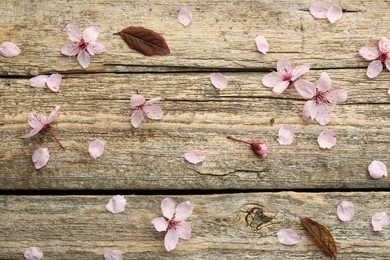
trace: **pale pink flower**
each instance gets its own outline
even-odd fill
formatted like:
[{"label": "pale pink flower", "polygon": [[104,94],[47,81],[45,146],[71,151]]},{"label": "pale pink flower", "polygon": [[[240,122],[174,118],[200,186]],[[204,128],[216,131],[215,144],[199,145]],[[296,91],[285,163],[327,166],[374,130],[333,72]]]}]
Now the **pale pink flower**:
[{"label": "pale pink flower", "polygon": [[266,54],[268,52],[269,48],[269,44],[265,37],[262,35],[258,35],[255,39],[256,46],[258,51],[264,54]]},{"label": "pale pink flower", "polygon": [[35,169],[39,169],[46,165],[47,164],[49,159],[49,155],[48,148],[39,148],[37,149],[36,149],[32,157],[32,159]]},{"label": "pale pink flower", "polygon": [[91,159],[96,159],[102,155],[104,151],[105,145],[103,141],[99,139],[95,139],[95,140],[89,143],[88,152]]},{"label": "pale pink flower", "polygon": [[161,100],[161,97],[152,98],[147,101],[146,102],[144,96],[138,94],[132,96],[130,102],[131,106],[136,108],[134,109],[136,109],[134,113],[133,113],[131,117],[131,121],[132,125],[136,128],[138,128],[142,121],[144,121],[145,116],[149,118],[149,119],[158,120],[162,118],[163,116],[163,112],[160,106],[156,105],[154,105],[154,103]]},{"label": "pale pink flower", "polygon": [[52,128],[50,124],[55,120],[58,118],[58,112],[61,107],[60,105],[57,105],[54,109],[50,114],[48,118],[44,112],[40,113],[35,113],[37,114],[31,113],[29,114],[28,121],[29,124],[32,128],[29,133],[21,137],[22,138],[29,138],[36,135],[37,134],[42,131],[45,131],[51,134],[52,136],[63,149],[65,149],[64,148],[54,134],[51,129]]},{"label": "pale pink flower", "polygon": [[385,229],[390,223],[390,221],[388,216],[386,212],[379,212],[381,213],[376,213],[372,216],[371,221],[373,227],[373,231],[382,231],[384,227]]},{"label": "pale pink flower", "polygon": [[188,5],[184,5],[180,10],[178,14],[178,21],[185,27],[186,27],[191,23],[192,19],[192,9]]},{"label": "pale pink flower", "polygon": [[210,79],[214,87],[220,90],[222,90],[226,89],[228,85],[228,81],[224,74],[218,73],[211,73],[210,75]]},{"label": "pale pink flower", "polygon": [[316,2],[311,5],[309,9],[312,16],[319,19],[327,18],[328,19],[330,23],[334,23],[337,21],[342,18],[342,9],[339,5],[335,4],[330,5],[326,3],[320,2]]},{"label": "pale pink flower", "polygon": [[29,86],[34,87],[44,87],[45,85],[46,84],[49,89],[54,92],[57,92],[59,89],[62,82],[62,77],[60,74],[56,73],[49,75],[39,75],[32,78],[28,81]]},{"label": "pale pink flower", "polygon": [[117,250],[113,250],[110,249],[106,250],[106,251],[104,255],[105,260],[122,260],[123,258],[121,251]]},{"label": "pale pink flower", "polygon": [[277,234],[277,237],[280,243],[284,245],[294,245],[299,243],[299,238],[297,234],[294,230],[290,229],[280,229]]},{"label": "pale pink flower", "polygon": [[336,143],[337,142],[336,135],[333,131],[329,130],[325,130],[321,132],[317,139],[317,141],[320,147],[324,149],[329,149],[333,147]]},{"label": "pale pink flower", "polygon": [[206,156],[204,152],[199,150],[192,150],[192,151],[185,153],[185,159],[189,162],[193,164],[196,164],[201,162],[205,160]]},{"label": "pale pink flower", "polygon": [[162,211],[164,217],[154,218],[152,221],[152,223],[158,232],[167,231],[164,241],[165,249],[168,251],[174,250],[180,238],[180,239],[189,240],[191,237],[191,232],[192,230],[190,222],[185,221],[192,213],[194,206],[190,201],[186,201],[181,203],[175,208],[173,200],[169,198],[165,198],[161,203],[161,207]]},{"label": "pale pink flower", "polygon": [[110,212],[116,214],[124,211],[126,204],[127,201],[126,200],[123,195],[115,195],[117,196],[113,196],[106,205],[106,209]]},{"label": "pale pink flower", "polygon": [[301,76],[306,73],[310,70],[310,65],[306,64],[297,66],[294,67],[291,62],[285,59],[280,59],[277,63],[277,72],[272,72],[264,76],[262,80],[263,85],[270,88],[274,88],[271,90],[276,94],[281,94],[284,90]]},{"label": "pale pink flower", "polygon": [[25,249],[24,254],[24,258],[27,260],[39,260],[43,258],[43,253],[39,248],[35,247],[32,247]]},{"label": "pale pink flower", "polygon": [[387,176],[388,174],[388,172],[386,166],[383,162],[375,160],[371,162],[371,163],[368,167],[369,174],[371,178],[376,179],[380,179]]},{"label": "pale pink flower", "polygon": [[378,46],[378,48],[374,47],[364,47],[359,50],[360,55],[365,59],[372,62],[368,65],[367,72],[367,76],[370,78],[374,78],[378,76],[383,69],[383,64],[386,66],[387,70],[390,70],[390,42],[386,37],[382,37],[379,41]]},{"label": "pale pink flower", "polygon": [[278,141],[280,145],[291,145],[294,140],[294,126],[288,124],[284,124],[279,130],[278,133],[278,137],[277,141]]},{"label": "pale pink flower", "polygon": [[305,103],[302,113],[302,117],[305,121],[310,118],[314,119],[321,125],[327,125],[330,121],[330,117],[329,104],[338,104],[343,103],[347,100],[348,96],[347,92],[343,90],[331,90],[331,80],[327,73],[323,72],[315,87],[310,81],[304,80],[299,80],[295,83],[295,87],[302,97],[310,100]]},{"label": "pale pink flower", "polygon": [[354,204],[351,202],[347,201],[343,201],[338,205],[337,210],[337,214],[338,218],[342,221],[351,221],[354,215]]},{"label": "pale pink flower", "polygon": [[20,50],[18,47],[18,46],[11,42],[5,42],[0,45],[0,55],[7,58],[15,57],[19,55],[21,51]]},{"label": "pale pink flower", "polygon": [[79,63],[84,69],[88,67],[90,63],[90,57],[96,54],[100,54],[106,51],[106,49],[103,44],[96,42],[99,35],[99,28],[96,26],[92,26],[87,28],[81,33],[80,29],[72,25],[68,24],[66,28],[71,43],[70,43],[61,48],[61,53],[67,56],[76,56],[77,54],[77,59]]}]

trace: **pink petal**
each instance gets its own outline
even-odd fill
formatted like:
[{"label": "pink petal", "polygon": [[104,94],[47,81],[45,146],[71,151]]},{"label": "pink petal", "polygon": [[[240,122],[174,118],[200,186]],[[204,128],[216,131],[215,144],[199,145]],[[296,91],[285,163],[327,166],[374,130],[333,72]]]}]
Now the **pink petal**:
[{"label": "pink petal", "polygon": [[318,104],[316,105],[317,113],[315,117],[316,121],[321,125],[327,125],[330,121],[330,113],[329,108],[327,104]]},{"label": "pink petal", "polygon": [[156,105],[150,105],[152,106],[147,106],[143,107],[143,111],[145,115],[149,118],[154,120],[158,120],[162,118],[163,116],[163,112],[160,106]]},{"label": "pink petal", "polygon": [[81,40],[82,36],[82,34],[78,27],[74,26],[70,24],[69,23],[66,27],[66,30],[70,40],[73,42],[79,42]]},{"label": "pink petal", "polygon": [[343,12],[342,14],[342,9],[339,5],[335,4],[332,4],[329,8],[326,14],[327,19],[331,22],[329,23],[334,23],[340,19],[342,18]]},{"label": "pink petal", "polygon": [[78,44],[71,43],[66,45],[61,48],[61,52],[63,55],[70,56],[74,56],[79,53],[79,49],[77,45]]},{"label": "pink petal", "polygon": [[326,72],[322,72],[320,77],[317,83],[316,88],[321,91],[324,92],[330,90],[331,86],[331,80],[329,76]]},{"label": "pink petal", "polygon": [[290,229],[280,229],[277,234],[278,239],[281,244],[286,245],[294,245],[299,243],[299,238],[297,234],[294,230]]},{"label": "pink petal", "polygon": [[125,196],[117,195],[111,198],[106,206],[106,209],[110,212],[116,214],[124,211],[126,203],[126,199],[123,197]]},{"label": "pink petal", "polygon": [[326,98],[329,102],[334,104],[338,104],[346,102],[348,95],[346,91],[340,89],[338,90],[334,90],[326,94]]},{"label": "pink petal", "polygon": [[29,78],[28,84],[29,86],[34,87],[44,87],[48,78],[48,76],[46,75],[39,75],[34,77],[30,79]]},{"label": "pink petal", "polygon": [[302,64],[304,65],[300,65],[293,68],[292,73],[292,81],[294,81],[296,80],[301,76],[306,73],[310,70],[310,65],[306,64]]},{"label": "pink petal", "polygon": [[255,39],[256,47],[257,45],[257,50],[262,53],[265,54],[268,52],[269,48],[269,44],[267,40],[266,40],[264,36],[260,35],[258,35]]},{"label": "pink petal", "polygon": [[157,98],[152,98],[145,102],[145,105],[150,105],[154,104],[154,103],[159,101],[163,99],[160,97],[155,97]]},{"label": "pink petal", "polygon": [[186,201],[181,203],[176,207],[175,219],[178,221],[182,221],[189,217],[192,213],[194,206],[190,201]]},{"label": "pink petal", "polygon": [[87,47],[88,52],[92,55],[99,54],[106,52],[106,49],[104,45],[100,43],[96,43],[96,42],[94,43],[90,43]]},{"label": "pink petal", "polygon": [[390,58],[389,58],[385,61],[385,65],[388,71],[389,70],[390,72]]},{"label": "pink petal", "polygon": [[134,95],[131,97],[130,104],[131,106],[135,107],[143,105],[145,103],[145,99],[144,96],[140,95],[136,94],[138,95]]},{"label": "pink petal", "polygon": [[57,92],[59,89],[62,82],[62,76],[60,74],[56,73],[55,73],[51,75],[50,75],[47,80],[46,85],[47,83],[48,88],[54,92]]},{"label": "pink petal", "polygon": [[121,251],[117,250],[113,250],[110,249],[106,250],[106,251],[104,255],[105,260],[123,260],[123,257]]},{"label": "pink petal", "polygon": [[99,139],[97,139],[89,143],[89,145],[88,152],[91,159],[95,159],[99,157],[103,154],[105,146],[105,144]]},{"label": "pink petal", "polygon": [[379,179],[387,176],[388,172],[386,167],[384,163],[380,161],[375,160],[373,161],[372,161],[368,168],[369,173],[372,179]]},{"label": "pink petal", "polygon": [[330,130],[325,130],[321,132],[317,140],[320,147],[324,149],[329,149],[333,147],[336,143],[336,136],[334,132]]},{"label": "pink petal", "polygon": [[181,221],[178,227],[176,227],[176,230],[180,239],[189,240],[191,238],[191,234],[192,228],[190,223],[185,221]]},{"label": "pink petal", "polygon": [[196,164],[201,162],[205,160],[206,156],[204,152],[199,150],[192,150],[192,151],[185,153],[185,155],[184,156],[187,161],[193,164]]},{"label": "pink petal", "polygon": [[283,59],[279,59],[277,63],[277,71],[283,73],[287,72],[291,72],[293,68],[293,67],[290,61],[286,59],[282,58]]},{"label": "pink petal", "polygon": [[43,126],[43,124],[41,128],[35,128],[31,129],[29,133],[21,137],[22,138],[29,138],[36,135],[37,134],[42,130]]},{"label": "pink petal", "polygon": [[0,55],[1,55],[8,58],[15,57],[19,55],[21,51],[20,50],[14,43],[10,42],[5,42],[0,45]]},{"label": "pink petal", "polygon": [[163,216],[169,219],[170,219],[174,216],[175,212],[175,206],[173,200],[169,198],[165,198],[161,203],[161,207],[163,215]]},{"label": "pink petal", "polygon": [[373,215],[371,220],[374,232],[375,231],[379,231],[383,230],[383,228],[387,227],[390,223],[389,217],[388,216],[386,212],[379,212],[381,213],[376,213]]},{"label": "pink petal", "polygon": [[80,65],[85,69],[89,66],[90,62],[90,55],[85,51],[80,51],[78,54],[77,59]]},{"label": "pink petal", "polygon": [[306,120],[310,118],[314,119],[317,114],[317,108],[316,103],[312,100],[310,100],[305,103],[302,113],[302,119],[305,120]]},{"label": "pink petal", "polygon": [[96,26],[91,26],[87,28],[83,31],[83,38],[87,43],[96,42],[98,38],[99,34],[99,28]]},{"label": "pink petal", "polygon": [[277,94],[281,94],[290,84],[290,82],[288,81],[283,81],[278,84],[272,89],[273,93]]},{"label": "pink petal", "polygon": [[381,37],[381,38],[378,44],[379,50],[383,52],[390,52],[390,40],[385,37]]},{"label": "pink petal", "polygon": [[294,140],[294,127],[291,125],[285,124],[287,125],[283,125],[279,130],[278,135],[279,136],[278,140],[279,144],[284,145],[291,145]]},{"label": "pink petal", "polygon": [[174,229],[169,229],[165,236],[164,241],[165,250],[170,251],[174,250],[179,240],[178,232]]},{"label": "pink petal", "polygon": [[144,115],[141,109],[136,109],[136,111],[132,114],[131,119],[131,124],[134,126],[132,127],[138,128],[140,124],[141,124],[144,119]]},{"label": "pink petal", "polygon": [[383,67],[382,62],[378,60],[373,60],[369,65],[367,69],[367,76],[370,78],[374,78],[378,76],[383,69]]},{"label": "pink petal", "polygon": [[167,230],[168,226],[168,224],[164,217],[160,217],[158,218],[154,218],[151,223],[153,224],[156,230],[160,232],[165,231]]},{"label": "pink petal", "polygon": [[49,153],[47,148],[39,148],[37,149],[36,149],[32,157],[32,160],[36,169],[40,169],[41,168],[47,164],[49,159]]},{"label": "pink petal", "polygon": [[56,105],[56,106],[50,114],[47,120],[46,124],[50,124],[51,123],[58,118],[58,112],[61,108],[61,105]]},{"label": "pink petal", "polygon": [[27,260],[41,260],[43,257],[43,253],[39,248],[35,247],[32,247],[25,249],[24,254],[24,258]]},{"label": "pink petal", "polygon": [[365,59],[370,61],[373,60],[377,59],[380,54],[377,48],[371,47],[364,47],[359,50],[359,54]]},{"label": "pink petal", "polygon": [[272,72],[270,73],[265,75],[262,80],[262,84],[265,86],[269,88],[273,88],[277,85],[283,81],[283,74],[279,72]]},{"label": "pink petal", "polygon": [[210,78],[211,81],[214,87],[220,90],[225,90],[228,85],[228,81],[226,77],[223,74],[219,73],[211,73]]},{"label": "pink petal", "polygon": [[29,125],[33,128],[37,128],[42,129],[44,125],[46,122],[46,117],[44,113],[39,113],[35,114],[33,113],[29,113],[28,121]]},{"label": "pink petal", "polygon": [[330,6],[331,5],[324,3],[320,2],[316,2],[312,4],[309,9],[310,11],[310,13],[313,17],[321,19],[327,17],[327,12]]},{"label": "pink petal", "polygon": [[310,81],[300,79],[294,83],[295,87],[298,92],[303,98],[310,99],[316,94],[316,88]]},{"label": "pink petal", "polygon": [[180,9],[180,10],[178,14],[178,21],[185,27],[189,25],[191,23],[192,19],[192,10],[189,6],[185,5]]},{"label": "pink petal", "polygon": [[338,207],[337,208],[337,214],[338,218],[342,221],[351,221],[354,215],[354,205],[352,202],[346,201],[342,201]]}]

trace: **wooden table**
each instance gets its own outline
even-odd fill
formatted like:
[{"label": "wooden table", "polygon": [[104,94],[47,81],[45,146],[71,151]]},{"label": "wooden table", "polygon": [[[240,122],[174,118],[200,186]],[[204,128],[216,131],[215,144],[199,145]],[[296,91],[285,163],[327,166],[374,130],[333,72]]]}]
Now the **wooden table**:
[{"label": "wooden table", "polygon": [[[299,222],[300,217],[310,217],[327,226],[336,239],[340,259],[388,259],[390,250],[390,228],[377,232],[372,231],[371,216],[376,212],[390,212],[389,178],[371,180],[367,168],[372,160],[379,160],[390,166],[389,73],[386,69],[376,79],[368,79],[365,72],[368,62],[359,56],[358,50],[364,46],[375,46],[380,37],[389,36],[390,2],[381,0],[359,1],[346,0],[336,1],[343,7],[344,17],[334,24],[313,18],[307,10],[314,1],[260,0],[187,1],[159,0],[154,1],[96,0],[92,1],[60,0],[50,1],[2,0],[0,4],[0,42],[12,41],[22,49],[21,55],[15,58],[0,58],[0,190],[0,259],[23,259],[23,249],[33,246],[41,248],[45,259],[102,259],[106,249],[121,249],[125,259],[330,259],[311,240]],[[324,70],[331,76],[333,88],[346,90],[349,94],[348,103],[332,107],[330,124],[322,127],[314,121],[303,121],[300,116],[305,100],[291,87],[279,96],[261,84],[262,77],[274,69],[279,58],[288,58],[296,64],[309,63],[312,69],[303,78],[315,83]],[[164,234],[156,231],[151,223],[152,218],[161,216],[160,202],[164,197],[171,197],[178,203],[189,199],[196,206],[189,219],[193,227],[192,240],[180,242],[174,251],[166,252],[163,245]],[[88,70],[83,70],[74,59],[61,55],[60,50],[67,40],[65,26],[70,23],[83,28],[96,24],[100,29],[99,41],[108,48],[105,54],[94,56]],[[170,56],[146,57],[128,48],[120,37],[112,35],[130,25],[147,27],[163,35],[171,49]],[[160,104],[165,114],[162,121],[149,121],[137,129],[131,127],[129,99],[138,91],[148,98],[159,96],[165,98]],[[49,135],[41,134],[28,140],[20,139],[30,128],[26,121],[30,111],[51,111],[56,104],[61,104],[60,116],[52,127],[66,149],[61,149]],[[55,73],[63,74],[63,83],[59,92],[53,93],[46,88],[30,88],[26,82],[35,75]],[[249,140],[265,142],[269,147],[269,156],[263,159],[256,157],[248,146],[226,139],[227,134]],[[336,216],[336,208],[343,199],[355,203],[355,218],[350,222],[341,222]],[[282,228],[292,228],[299,234],[300,244],[293,246],[283,246],[277,241],[276,233]],[[293,124],[296,129],[295,142],[289,146],[281,146],[277,141],[278,129],[284,124]],[[113,215],[104,208],[109,199],[116,194],[126,195],[127,205],[123,213]],[[317,143],[318,134],[327,128],[337,133],[337,145],[329,150],[320,149]],[[32,153],[39,147],[48,147],[50,154],[49,164],[36,171],[31,160]],[[91,160],[88,155],[88,143],[97,138],[103,139],[107,146],[102,158]],[[210,84],[209,74],[216,71],[223,72],[230,82],[226,90],[218,91]],[[193,22],[185,29],[177,20],[178,11],[185,3],[193,8]],[[193,166],[184,160],[184,152],[199,148],[208,155],[204,162]],[[261,32],[270,44],[270,52],[264,56],[256,50],[254,39]]]}]

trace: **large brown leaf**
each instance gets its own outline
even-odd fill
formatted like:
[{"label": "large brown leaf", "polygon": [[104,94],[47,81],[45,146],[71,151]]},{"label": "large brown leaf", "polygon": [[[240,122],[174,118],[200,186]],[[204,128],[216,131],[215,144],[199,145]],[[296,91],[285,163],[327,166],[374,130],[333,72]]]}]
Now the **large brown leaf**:
[{"label": "large brown leaf", "polygon": [[336,259],[337,255],[337,250],[336,243],[332,235],[328,229],[323,225],[309,218],[301,218],[301,223],[307,230],[310,235],[320,247],[324,250],[335,259]]},{"label": "large brown leaf", "polygon": [[159,34],[151,30],[147,29],[143,27],[135,27],[131,26],[131,27],[126,28],[119,32],[113,35],[120,35],[130,48],[135,50],[147,56],[160,55],[166,55],[170,54],[170,50],[164,38]]}]

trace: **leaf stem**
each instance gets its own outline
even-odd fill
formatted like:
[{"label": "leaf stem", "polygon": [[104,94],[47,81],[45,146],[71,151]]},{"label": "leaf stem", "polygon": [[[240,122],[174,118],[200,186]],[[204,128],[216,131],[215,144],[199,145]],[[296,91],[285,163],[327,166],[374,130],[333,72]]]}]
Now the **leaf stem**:
[{"label": "leaf stem", "polygon": [[233,140],[244,143],[251,145],[253,144],[247,141],[241,140],[231,136],[227,136],[227,138]]},{"label": "leaf stem", "polygon": [[61,148],[65,150],[65,148],[63,146],[52,131],[50,129],[46,129],[46,132],[47,130],[50,134],[56,141],[60,146]]}]

